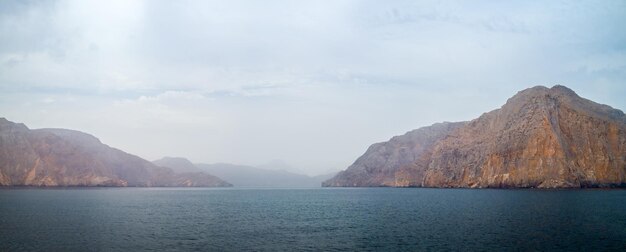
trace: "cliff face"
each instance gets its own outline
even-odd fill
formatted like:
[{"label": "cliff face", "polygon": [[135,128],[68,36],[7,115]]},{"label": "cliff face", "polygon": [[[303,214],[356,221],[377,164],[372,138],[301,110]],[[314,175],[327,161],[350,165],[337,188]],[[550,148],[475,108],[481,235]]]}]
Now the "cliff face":
[{"label": "cliff face", "polygon": [[[556,86],[552,88],[535,87],[520,92],[512,98],[501,108],[482,115],[482,116],[444,134],[425,149],[420,156],[410,163],[394,165],[393,173],[376,172],[365,177],[355,176],[337,177],[326,182],[325,186],[406,186],[429,187],[526,187],[551,188],[626,186],[626,117],[621,111],[581,98],[568,88],[561,86]],[[371,148],[364,156],[377,156],[386,163],[393,163],[398,160],[395,156],[376,155]],[[376,176],[387,178],[381,183],[379,179],[372,183],[362,183]],[[353,173],[355,165],[360,164],[361,158],[353,165],[343,173]]]},{"label": "cliff face", "polygon": [[213,176],[201,173],[191,175],[177,174],[168,168],[159,167],[138,157],[110,147],[101,143],[97,138],[81,132],[61,129],[43,129],[31,130],[22,124],[13,123],[0,117],[0,185],[5,186],[209,186],[229,186],[231,185]]},{"label": "cliff face", "polygon": [[357,187],[374,186],[396,186],[396,180],[395,175],[400,169],[400,168],[415,162],[438,141],[465,124],[465,122],[459,123],[441,123],[411,131],[403,135],[394,137],[388,141],[371,145],[368,149],[365,154],[360,157],[346,170],[339,173],[333,178],[324,182],[322,186],[353,186]]}]

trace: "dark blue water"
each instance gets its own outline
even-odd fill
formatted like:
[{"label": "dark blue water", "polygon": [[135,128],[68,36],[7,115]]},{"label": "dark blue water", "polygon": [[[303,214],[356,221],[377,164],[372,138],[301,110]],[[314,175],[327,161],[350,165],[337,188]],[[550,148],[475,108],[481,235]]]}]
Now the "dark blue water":
[{"label": "dark blue water", "polygon": [[171,251],[254,251],[332,250],[343,251],[450,250],[454,251],[483,250],[505,251],[510,250],[626,250],[626,190],[566,190],[562,191],[514,190],[399,189],[389,188],[354,189],[160,189],[116,188],[107,189],[0,189],[0,251],[137,251],[148,250]]}]

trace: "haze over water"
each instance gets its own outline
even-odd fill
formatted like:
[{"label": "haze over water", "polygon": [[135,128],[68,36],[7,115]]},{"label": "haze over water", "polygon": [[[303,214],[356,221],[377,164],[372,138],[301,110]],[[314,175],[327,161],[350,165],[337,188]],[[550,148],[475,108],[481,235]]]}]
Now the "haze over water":
[{"label": "haze over water", "polygon": [[233,251],[252,250],[269,251],[318,250],[337,251],[372,250],[378,251],[401,250],[489,250],[493,251],[522,250],[622,250],[626,248],[626,190],[484,190],[395,188],[329,189],[219,189],[106,188],[102,189],[0,189],[0,251],[140,251],[147,250],[170,251]]}]

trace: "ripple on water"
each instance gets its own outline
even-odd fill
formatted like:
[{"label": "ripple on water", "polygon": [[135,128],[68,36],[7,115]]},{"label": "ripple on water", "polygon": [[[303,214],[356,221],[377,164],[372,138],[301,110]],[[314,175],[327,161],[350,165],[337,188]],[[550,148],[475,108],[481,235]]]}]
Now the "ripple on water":
[{"label": "ripple on water", "polygon": [[626,190],[574,190],[552,191],[528,190],[401,189],[391,188],[351,189],[270,190],[266,189],[169,189],[113,188],[109,189],[0,189],[0,251],[48,251],[52,250],[129,251],[157,250],[164,251],[188,250],[192,251],[293,250],[317,251],[374,250],[587,250],[626,250]]}]

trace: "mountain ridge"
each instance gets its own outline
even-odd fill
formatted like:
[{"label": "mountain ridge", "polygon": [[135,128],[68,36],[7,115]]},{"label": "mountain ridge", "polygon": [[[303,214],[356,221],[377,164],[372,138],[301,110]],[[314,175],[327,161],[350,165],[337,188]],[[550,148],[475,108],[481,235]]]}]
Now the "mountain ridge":
[{"label": "mountain ridge", "polygon": [[[324,182],[322,186],[384,186],[407,187],[453,187],[476,188],[493,187],[497,188],[518,187],[560,188],[624,186],[626,181],[626,118],[622,111],[580,97],[572,89],[558,85],[551,88],[538,86],[523,90],[507,100],[501,108],[490,111],[469,122],[461,122],[458,128],[446,132],[408,163],[394,165],[384,173],[376,162],[367,162],[360,158],[381,159],[385,164],[399,161],[398,157],[378,155],[369,148],[354,164],[334,178]],[[361,174],[358,176],[349,176],[345,174]],[[373,181],[377,177],[384,178]]]},{"label": "mountain ridge", "polygon": [[0,118],[0,186],[130,186],[149,187],[153,186],[166,187],[187,187],[191,186],[208,187],[232,186],[230,184],[214,176],[205,173],[179,174],[174,173],[171,169],[157,166],[139,157],[101,143],[99,139],[92,135],[79,131],[63,129],[36,129],[32,130],[20,123],[14,123],[4,118]]},{"label": "mountain ridge", "polygon": [[[265,187],[269,188],[273,187],[280,188],[309,187],[320,187],[322,182],[335,174],[324,174],[316,176],[310,176],[285,170],[275,169],[267,169],[268,165],[264,165],[263,168],[254,166],[242,165],[227,163],[215,163],[211,164],[199,163],[194,163],[183,157],[165,157],[158,160],[153,161],[154,164],[169,168],[176,172],[206,172],[213,174],[230,182],[236,187]],[[285,164],[281,164],[280,168],[285,167]]]},{"label": "mountain ridge", "polygon": [[198,168],[221,177],[231,182],[237,187],[280,187],[284,188],[297,187],[320,187],[322,182],[329,175],[325,174],[315,176],[310,176],[283,170],[272,170],[260,168],[252,166],[240,165],[226,163],[204,164],[195,164]]}]

